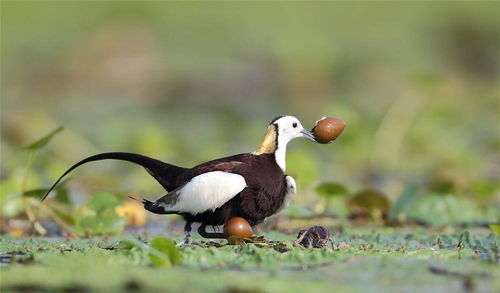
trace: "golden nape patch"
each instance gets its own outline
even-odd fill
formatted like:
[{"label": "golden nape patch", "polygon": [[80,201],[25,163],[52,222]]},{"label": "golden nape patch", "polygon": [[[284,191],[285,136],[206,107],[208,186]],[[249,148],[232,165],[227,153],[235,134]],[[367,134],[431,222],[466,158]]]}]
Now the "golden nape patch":
[{"label": "golden nape patch", "polygon": [[273,153],[276,149],[276,133],[275,126],[273,125],[269,125],[267,129],[264,137],[259,146],[259,148],[252,154],[258,155],[268,153]]}]

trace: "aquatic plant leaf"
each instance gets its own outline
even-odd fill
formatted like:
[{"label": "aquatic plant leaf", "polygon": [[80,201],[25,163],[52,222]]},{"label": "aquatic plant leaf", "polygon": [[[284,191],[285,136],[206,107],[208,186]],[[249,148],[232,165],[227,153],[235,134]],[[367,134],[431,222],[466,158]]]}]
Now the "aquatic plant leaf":
[{"label": "aquatic plant leaf", "polygon": [[75,222],[78,234],[83,235],[115,235],[120,233],[123,231],[125,224],[125,219],[117,214],[115,207],[119,205],[120,201],[113,195],[106,193],[95,193],[88,201],[86,204],[81,207],[75,218]]},{"label": "aquatic plant leaf", "polygon": [[339,183],[333,182],[326,182],[319,185],[315,188],[316,193],[324,197],[343,196],[348,194],[349,193],[346,187],[343,185]]},{"label": "aquatic plant leaf", "polygon": [[47,190],[48,189],[40,188],[36,188],[38,189],[33,189],[25,191],[23,194],[23,196],[30,197],[38,199],[41,199],[45,194]]},{"label": "aquatic plant leaf", "polygon": [[97,213],[101,213],[108,209],[113,209],[117,206],[121,204],[120,200],[111,194],[102,192],[99,192],[92,195],[89,201],[89,205],[91,209],[95,211]]},{"label": "aquatic plant leaf", "polygon": [[23,147],[23,149],[30,150],[37,150],[42,148],[50,142],[55,135],[63,130],[63,128],[64,127],[60,126],[38,140],[31,144],[25,147]]},{"label": "aquatic plant leaf", "polygon": [[62,220],[69,225],[74,225],[75,223],[75,217],[71,214],[63,211],[53,206],[51,206],[50,209]]},{"label": "aquatic plant leaf", "polygon": [[359,216],[364,217],[379,218],[388,212],[390,207],[390,203],[386,196],[382,193],[373,189],[369,189],[359,192],[349,199],[347,203],[348,208],[350,211],[352,216]]},{"label": "aquatic plant leaf", "polygon": [[429,224],[435,226],[441,226],[453,224],[457,224],[470,223],[490,220],[489,215],[486,211],[481,211],[476,203],[470,199],[462,196],[437,194],[419,194],[412,202],[410,207],[407,211],[407,215],[408,219]]},{"label": "aquatic plant leaf", "polygon": [[151,243],[151,247],[157,251],[161,253],[161,254],[150,252],[150,258],[153,264],[158,267],[168,267],[177,265],[181,263],[181,254],[179,248],[175,245],[173,241],[167,238],[157,237]]},{"label": "aquatic plant leaf", "polygon": [[493,232],[495,235],[500,236],[500,224],[490,224],[489,227]]}]

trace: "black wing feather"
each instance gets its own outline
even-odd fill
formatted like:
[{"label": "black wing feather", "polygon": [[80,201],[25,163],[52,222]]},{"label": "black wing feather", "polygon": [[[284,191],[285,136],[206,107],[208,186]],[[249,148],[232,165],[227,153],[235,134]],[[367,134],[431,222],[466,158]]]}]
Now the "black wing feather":
[{"label": "black wing feather", "polygon": [[42,202],[59,182],[64,177],[73,170],[81,165],[89,162],[107,159],[112,159],[128,161],[140,165],[146,169],[148,173],[154,177],[167,191],[173,190],[177,187],[176,183],[177,177],[189,169],[169,164],[143,155],[131,153],[119,152],[111,152],[109,153],[102,153],[88,157],[80,161],[71,167],[59,177],[59,178],[50,188],[42,199]]}]

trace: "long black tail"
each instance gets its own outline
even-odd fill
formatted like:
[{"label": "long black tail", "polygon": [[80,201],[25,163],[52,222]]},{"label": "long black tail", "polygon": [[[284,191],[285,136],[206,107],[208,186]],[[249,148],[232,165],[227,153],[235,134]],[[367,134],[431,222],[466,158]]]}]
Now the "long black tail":
[{"label": "long black tail", "polygon": [[186,171],[187,169],[173,165],[145,156],[139,154],[119,152],[111,152],[109,153],[103,153],[88,157],[80,161],[71,167],[65,172],[58,179],[47,192],[42,199],[42,202],[61,180],[64,177],[73,170],[79,166],[89,162],[107,159],[112,159],[128,161],[140,165],[146,169],[150,175],[151,175],[168,191],[175,189],[177,186],[175,183],[178,176]]}]

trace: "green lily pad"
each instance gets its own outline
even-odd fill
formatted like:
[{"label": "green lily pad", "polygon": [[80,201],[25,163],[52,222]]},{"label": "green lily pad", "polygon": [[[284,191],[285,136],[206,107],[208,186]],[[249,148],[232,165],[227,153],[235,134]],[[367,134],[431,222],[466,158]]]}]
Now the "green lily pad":
[{"label": "green lily pad", "polygon": [[182,259],[181,254],[179,248],[175,245],[173,241],[167,238],[157,237],[151,243],[151,247],[157,251],[150,252],[150,258],[154,266],[161,267],[169,267],[177,265],[181,263]]}]

